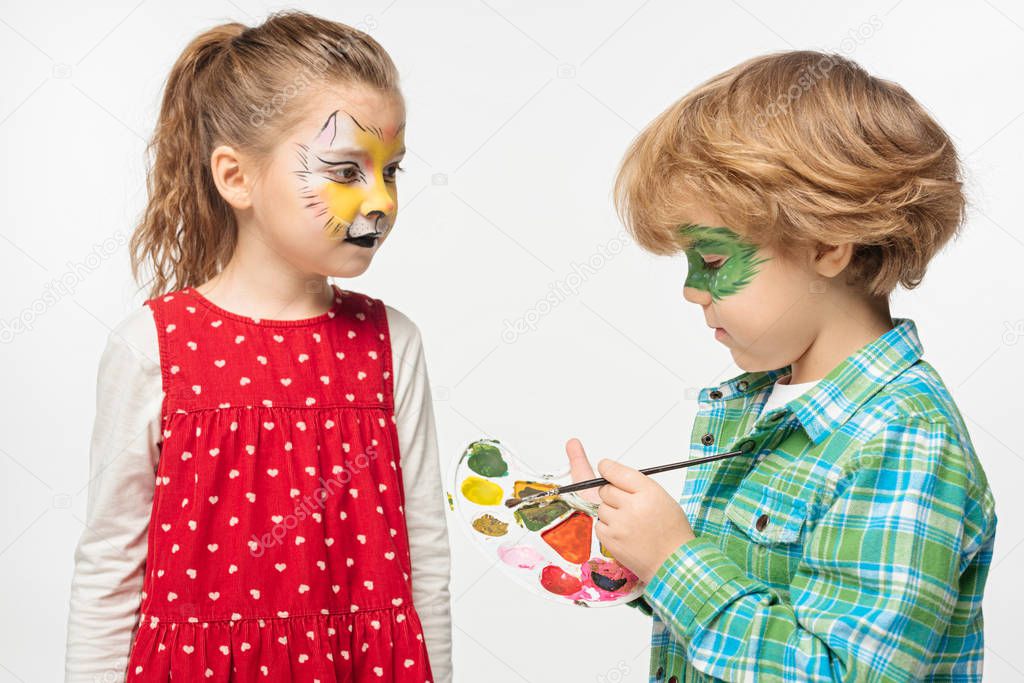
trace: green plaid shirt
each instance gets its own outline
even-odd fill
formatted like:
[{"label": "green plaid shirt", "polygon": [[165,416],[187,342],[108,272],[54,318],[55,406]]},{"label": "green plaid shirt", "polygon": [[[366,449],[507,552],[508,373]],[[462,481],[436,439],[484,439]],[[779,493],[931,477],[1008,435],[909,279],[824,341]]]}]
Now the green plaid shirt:
[{"label": "green plaid shirt", "polygon": [[668,558],[647,587],[640,607],[653,612],[651,681],[678,683],[685,681],[981,681],[983,660],[982,596],[992,556],[996,521],[993,497],[959,411],[935,369],[921,358],[922,349],[913,320],[894,318],[896,326],[842,362],[808,392],[764,415],[759,415],[774,382],[791,368],[742,374],[718,386],[701,389],[690,449],[691,458],[743,448],[748,454],[688,469],[681,503],[698,538],[682,545]]}]

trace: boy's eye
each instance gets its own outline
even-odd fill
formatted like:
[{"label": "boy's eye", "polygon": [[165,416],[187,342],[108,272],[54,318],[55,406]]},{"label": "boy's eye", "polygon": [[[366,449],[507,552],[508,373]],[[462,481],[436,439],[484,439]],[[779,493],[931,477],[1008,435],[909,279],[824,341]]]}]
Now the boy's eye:
[{"label": "boy's eye", "polygon": [[723,257],[713,257],[709,260],[705,257],[704,263],[705,267],[712,270],[716,270],[722,267],[726,259]]},{"label": "boy's eye", "polygon": [[405,171],[400,165],[396,163],[389,166],[385,168],[383,176],[386,181],[393,182],[396,178],[398,171]]}]

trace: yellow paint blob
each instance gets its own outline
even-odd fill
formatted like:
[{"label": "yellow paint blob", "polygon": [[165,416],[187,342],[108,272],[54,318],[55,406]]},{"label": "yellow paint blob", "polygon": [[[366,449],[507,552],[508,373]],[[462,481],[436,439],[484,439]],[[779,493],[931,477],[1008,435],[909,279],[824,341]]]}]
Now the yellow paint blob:
[{"label": "yellow paint blob", "polygon": [[501,504],[503,500],[503,490],[499,485],[476,476],[468,476],[463,482],[461,486],[462,495],[468,500],[479,505],[489,506]]}]

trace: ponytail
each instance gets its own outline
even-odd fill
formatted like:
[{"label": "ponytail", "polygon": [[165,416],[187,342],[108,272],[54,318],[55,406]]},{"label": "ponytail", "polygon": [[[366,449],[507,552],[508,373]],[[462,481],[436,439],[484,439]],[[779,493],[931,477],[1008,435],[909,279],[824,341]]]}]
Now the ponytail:
[{"label": "ponytail", "polygon": [[148,258],[153,268],[153,283],[150,295],[155,296],[172,286],[182,287],[198,285],[218,272],[231,254],[237,235],[234,214],[218,193],[208,166],[208,131],[204,125],[201,102],[197,101],[204,69],[222,57],[227,43],[246,30],[241,24],[231,23],[214,28],[193,39],[176,61],[167,80],[157,127],[148,148],[152,161],[147,180],[149,200],[141,223],[132,236],[130,244],[133,276],[138,280],[141,263]]}]

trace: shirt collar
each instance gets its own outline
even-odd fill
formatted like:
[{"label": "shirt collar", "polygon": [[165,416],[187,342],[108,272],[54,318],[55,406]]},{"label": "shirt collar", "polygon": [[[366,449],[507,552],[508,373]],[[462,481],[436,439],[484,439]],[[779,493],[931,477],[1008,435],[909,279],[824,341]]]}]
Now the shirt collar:
[{"label": "shirt collar", "polygon": [[[908,318],[893,318],[894,327],[847,358],[829,372],[817,385],[787,404],[793,411],[815,445],[839,428],[869,399],[893,379],[920,359],[923,353],[915,322]],[[700,401],[726,400],[740,396],[750,397],[768,389],[778,379],[790,373],[790,365],[775,370],[747,372],[730,379],[718,386],[703,388],[700,393]]]}]

